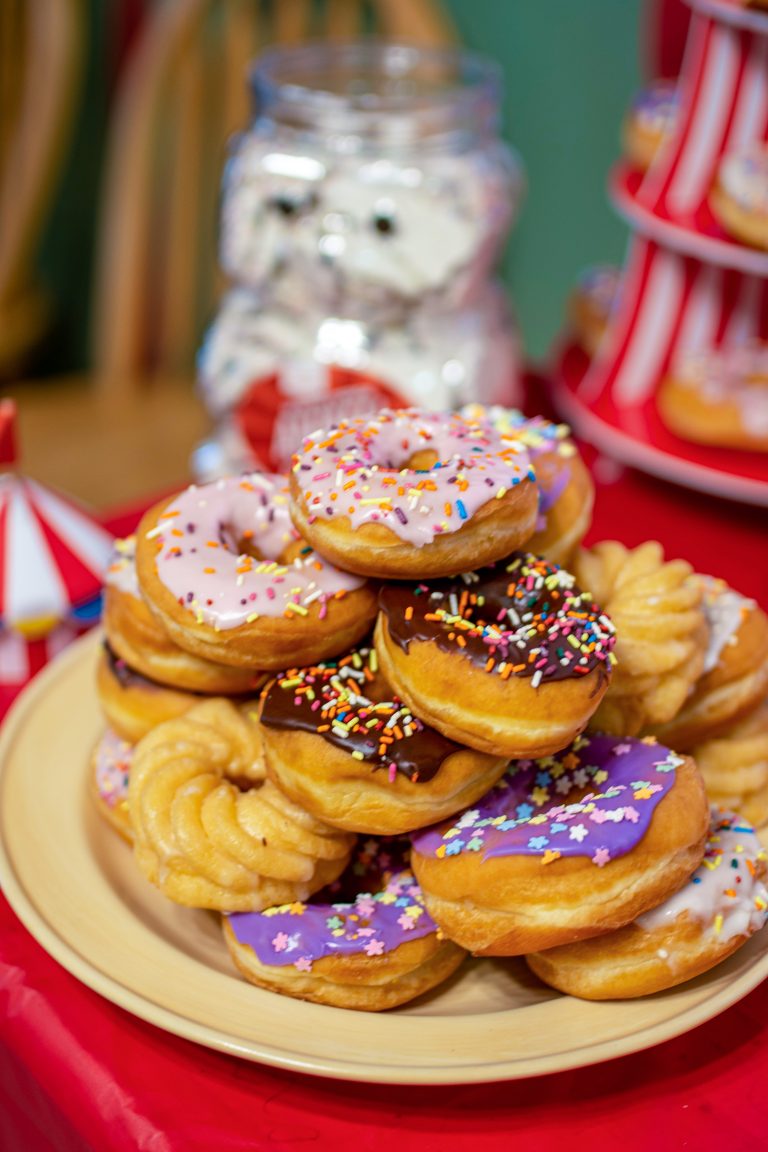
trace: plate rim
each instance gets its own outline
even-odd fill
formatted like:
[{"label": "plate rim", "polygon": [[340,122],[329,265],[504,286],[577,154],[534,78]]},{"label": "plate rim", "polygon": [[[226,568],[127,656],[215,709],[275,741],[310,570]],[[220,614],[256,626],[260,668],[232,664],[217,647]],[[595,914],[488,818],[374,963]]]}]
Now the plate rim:
[{"label": "plate rim", "polygon": [[[490,1061],[457,1062],[449,1065],[393,1065],[308,1054],[262,1042],[248,1042],[156,1003],[105,973],[54,928],[38,908],[17,872],[5,841],[4,827],[0,824],[0,885],[14,914],[49,955],[83,985],[144,1022],[180,1038],[252,1062],[299,1073],[350,1082],[435,1087],[456,1084],[478,1084],[551,1075],[640,1052],[680,1036],[724,1012],[746,996],[768,976],[768,948],[740,975],[715,990],[711,997],[697,1000],[662,1022],[655,1021],[630,1034],[601,1040],[587,1048],[566,1045],[554,1056],[548,1052],[537,1056],[501,1054]],[[0,725],[0,788],[4,784],[9,754],[41,701],[73,664],[89,659],[101,638],[96,628],[61,652],[21,693]],[[477,1015],[485,1021],[527,1010],[513,1008]],[[377,1013],[359,1013],[364,1024],[371,1024]],[[407,1016],[411,1029],[428,1017]],[[685,996],[685,984],[663,995]],[[343,1009],[321,1008],[329,1012],[347,1012]],[[472,1013],[452,1019],[472,1019]],[[117,835],[104,826],[105,835]],[[622,1001],[618,1001],[615,1009],[621,1013]],[[306,1005],[313,1010],[323,1006]]]}]

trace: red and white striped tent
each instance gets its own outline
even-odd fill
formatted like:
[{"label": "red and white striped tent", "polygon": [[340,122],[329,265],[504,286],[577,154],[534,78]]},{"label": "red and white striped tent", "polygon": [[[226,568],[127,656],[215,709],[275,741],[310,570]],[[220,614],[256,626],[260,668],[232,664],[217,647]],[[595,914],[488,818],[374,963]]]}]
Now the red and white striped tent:
[{"label": "red and white striped tent", "polygon": [[112,546],[112,536],[82,509],[54,491],[10,469],[14,462],[14,406],[7,401],[0,403],[0,685],[22,685],[54,654],[91,624],[94,615],[87,610],[98,598]]}]

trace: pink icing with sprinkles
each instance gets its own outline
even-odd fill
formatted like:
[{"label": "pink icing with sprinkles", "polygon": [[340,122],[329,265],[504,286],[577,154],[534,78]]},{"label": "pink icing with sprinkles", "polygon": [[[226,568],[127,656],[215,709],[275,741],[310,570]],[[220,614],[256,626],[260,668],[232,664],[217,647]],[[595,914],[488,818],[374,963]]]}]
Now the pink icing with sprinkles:
[{"label": "pink icing with sprinkles", "polygon": [[135,535],[115,540],[113,544],[113,551],[108,564],[104,579],[104,584],[135,598],[140,598],[135,561]]},{"label": "pink icing with sprinkles", "polygon": [[571,480],[571,471],[566,462],[576,455],[576,449],[571,439],[571,431],[567,424],[551,422],[540,416],[528,418],[521,411],[496,405],[486,406],[475,403],[460,409],[462,416],[484,422],[507,442],[516,441],[522,444],[528,452],[535,471],[537,458],[543,454],[556,454],[564,464],[557,476],[547,486],[537,472],[538,494],[538,517],[536,525],[537,532],[546,528],[547,515],[560,497]]},{"label": "pink icing with sprinkles", "polygon": [[[287,480],[283,476],[251,473],[185,489],[169,506],[158,525],[146,535],[158,539],[161,546],[156,558],[158,577],[183,607],[188,608],[199,621],[220,630],[233,629],[261,617],[304,616],[316,602],[322,618],[326,602],[362,586],[364,580],[335,568],[309,548],[289,563],[280,562],[284,549],[299,538],[289,518]],[[261,558],[257,559],[241,549],[243,540],[252,544]]]},{"label": "pink icing with sprinkles", "polygon": [[120,738],[112,729],[107,729],[98,744],[95,755],[95,778],[98,795],[111,808],[115,808],[121,803],[127,801],[129,773],[133,754],[132,745]]},{"label": "pink icing with sprinkles", "polygon": [[[481,507],[525,481],[535,479],[526,447],[519,438],[505,439],[487,423],[456,413],[431,413],[417,409],[383,410],[374,417],[346,420],[306,437],[291,466],[309,520],[347,517],[353,528],[379,521],[401,539],[420,548],[439,535],[458,531]],[[419,470],[406,466],[415,453],[432,449],[438,461],[429,469]]]},{"label": "pink icing with sprinkles", "polygon": [[545,865],[563,856],[587,856],[598,868],[631,851],[646,833],[656,807],[674,784],[676,768],[684,761],[672,752],[649,739],[620,738],[600,734],[579,737],[563,752],[535,760],[513,760],[502,780],[478,804],[453,820],[412,835],[413,848],[423,856],[448,857],[470,852],[480,853],[483,858],[517,855],[537,855]]}]

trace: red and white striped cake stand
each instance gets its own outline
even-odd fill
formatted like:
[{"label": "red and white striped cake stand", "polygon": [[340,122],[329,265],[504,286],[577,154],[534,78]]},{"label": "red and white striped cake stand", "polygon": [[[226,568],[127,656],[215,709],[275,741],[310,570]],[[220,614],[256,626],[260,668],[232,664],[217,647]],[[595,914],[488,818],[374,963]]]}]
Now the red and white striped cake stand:
[{"label": "red and white striped cake stand", "polygon": [[768,139],[768,14],[745,8],[733,0],[688,0],[693,11],[678,83],[680,102],[677,125],[645,175],[620,164],[611,175],[608,188],[614,205],[633,228],[616,307],[596,358],[590,363],[573,347],[561,351],[556,369],[556,405],[578,434],[627,464],[693,488],[760,505],[768,505],[768,454],[694,445],[667,430],[656,410],[657,389],[674,358],[686,352],[733,347],[768,339],[768,254],[731,239],[714,219],[707,199],[722,155]]}]

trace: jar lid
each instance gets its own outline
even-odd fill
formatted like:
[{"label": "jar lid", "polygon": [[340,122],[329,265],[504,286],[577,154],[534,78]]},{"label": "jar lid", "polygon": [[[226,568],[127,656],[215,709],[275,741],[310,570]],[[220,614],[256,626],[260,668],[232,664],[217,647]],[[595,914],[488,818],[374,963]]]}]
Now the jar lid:
[{"label": "jar lid", "polygon": [[501,72],[493,60],[461,50],[425,47],[375,40],[341,43],[310,43],[270,49],[256,61],[250,76],[256,114],[308,135],[322,134],[325,148],[350,152],[418,144],[422,146],[460,136],[489,135],[497,130],[501,92]]}]

